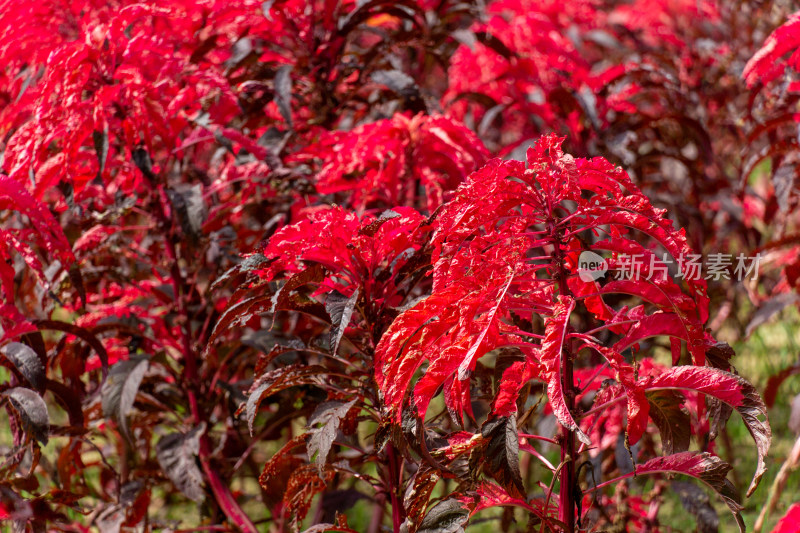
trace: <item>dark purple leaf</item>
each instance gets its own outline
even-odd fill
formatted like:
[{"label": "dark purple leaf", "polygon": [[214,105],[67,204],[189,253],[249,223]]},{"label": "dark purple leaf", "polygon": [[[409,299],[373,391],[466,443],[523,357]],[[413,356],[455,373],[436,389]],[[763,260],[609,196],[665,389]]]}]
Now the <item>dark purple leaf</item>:
[{"label": "dark purple leaf", "polygon": [[520,472],[519,457],[519,440],[516,424],[516,414],[506,417],[498,417],[486,422],[481,429],[482,436],[488,440],[485,452],[484,467],[493,478],[513,497],[524,497],[524,489]]},{"label": "dark purple leaf", "polygon": [[292,86],[291,74],[293,67],[290,65],[284,65],[279,68],[275,76],[274,83],[274,89],[275,93],[274,100],[282,116],[291,129],[293,125],[291,108]]},{"label": "dark purple leaf", "polygon": [[692,483],[681,481],[673,481],[670,485],[671,489],[679,496],[681,503],[685,510],[692,514],[695,518],[697,526],[697,533],[717,533],[719,529],[719,517],[709,498],[707,493],[696,485]]},{"label": "dark purple leaf", "polygon": [[688,413],[683,407],[684,399],[681,394],[668,390],[647,392],[646,396],[650,406],[649,415],[659,430],[664,454],[669,455],[679,452],[683,452],[689,449],[691,433],[691,421]]},{"label": "dark purple leaf", "polygon": [[469,518],[469,510],[462,505],[462,503],[455,499],[448,499],[439,502],[431,508],[422,521],[416,533],[464,533],[464,527]]},{"label": "dark purple leaf", "polygon": [[200,445],[199,440],[206,428],[206,423],[202,423],[186,433],[173,433],[161,438],[156,447],[156,453],[158,461],[161,467],[173,483],[182,493],[193,501],[200,502],[206,497],[203,488],[203,475],[196,461]]},{"label": "dark purple leaf", "polygon": [[45,373],[45,369],[39,357],[33,349],[26,345],[18,342],[12,342],[0,348],[0,352],[4,356],[6,360],[12,364],[32,387],[38,391],[43,391],[46,377]]},{"label": "dark purple leaf", "polygon": [[356,400],[348,402],[331,401],[320,404],[308,420],[310,437],[307,443],[307,451],[309,459],[314,461],[318,466],[321,474],[326,463],[329,452],[338,432],[342,420],[355,404]]},{"label": "dark purple leaf", "polygon": [[135,357],[128,360],[119,362],[112,366],[107,379],[103,386],[101,393],[103,416],[115,419],[126,438],[131,438],[128,426],[127,418],[132,409],[141,382],[149,366],[148,359],[143,357]]},{"label": "dark purple leaf", "polygon": [[777,295],[765,301],[753,314],[746,328],[746,336],[750,336],[756,328],[770,320],[774,316],[788,306],[796,304],[800,299],[797,293],[789,292]]},{"label": "dark purple leaf", "polygon": [[325,306],[326,310],[330,316],[332,326],[331,335],[331,347],[332,353],[337,354],[339,344],[347,326],[348,326],[356,305],[360,291],[357,288],[349,298],[336,291],[329,293],[326,299]]},{"label": "dark purple leaf", "polygon": [[25,432],[32,436],[43,445],[48,444],[49,430],[49,416],[46,404],[40,395],[33,390],[22,387],[15,387],[4,392],[3,395],[8,398],[12,406],[19,416]]}]

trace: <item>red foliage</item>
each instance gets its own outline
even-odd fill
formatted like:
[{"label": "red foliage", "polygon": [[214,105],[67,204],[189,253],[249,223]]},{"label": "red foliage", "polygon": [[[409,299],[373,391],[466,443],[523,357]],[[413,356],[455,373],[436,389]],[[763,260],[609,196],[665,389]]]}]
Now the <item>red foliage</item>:
[{"label": "red foliage", "polygon": [[800,529],[800,504],[794,503],[789,508],[784,516],[780,520],[772,531],[772,533],[797,533]]},{"label": "red foliage", "polygon": [[[758,462],[748,496],[764,474],[771,433],[763,400],[729,363],[734,351],[713,337],[723,323],[745,334],[800,298],[796,131],[798,19],[769,2],[732,6],[706,1],[370,1],[30,2],[0,1],[0,362],[8,371],[0,389],[13,441],[0,472],[0,516],[27,531],[191,527],[240,530],[377,531],[390,522],[394,531],[454,531],[488,508],[501,507],[501,530],[658,529],[658,510],[671,474],[694,476],[721,495],[743,527],[728,464],[714,454],[714,441],[735,409],[756,442]],[[765,273],[742,290],[730,279],[693,279],[671,265],[693,252],[764,252]],[[608,275],[586,279],[580,262],[584,252],[606,262]],[[198,516],[176,526],[170,507],[199,502]],[[644,258],[636,278],[617,277],[634,254]],[[759,308],[749,325],[739,306],[747,298]],[[780,383],[797,372],[786,370],[768,387],[770,404]],[[642,495],[644,474],[658,476],[651,492]],[[688,505],[700,522],[709,509]],[[364,521],[352,509],[374,509]]]},{"label": "red foliage", "polygon": [[[322,132],[319,141],[293,156],[296,161],[321,160],[320,170],[315,175],[316,190],[321,194],[352,193],[344,202],[358,211],[372,208],[402,206],[419,206],[432,212],[441,205],[448,193],[453,190],[469,175],[487,160],[487,152],[474,133],[462,125],[446,117],[418,115],[410,118],[398,113],[393,118],[363,125],[346,132]],[[419,198],[420,189],[425,193]]]}]

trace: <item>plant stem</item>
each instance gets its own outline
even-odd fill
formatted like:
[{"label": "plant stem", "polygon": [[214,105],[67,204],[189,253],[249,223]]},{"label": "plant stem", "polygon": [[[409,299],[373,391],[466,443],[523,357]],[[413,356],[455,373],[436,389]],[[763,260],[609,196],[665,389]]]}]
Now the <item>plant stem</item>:
[{"label": "plant stem", "polygon": [[636,472],[630,472],[630,473],[622,475],[613,479],[598,484],[590,489],[587,489],[587,492],[593,492],[605,487],[611,485],[615,484],[623,480],[634,476]]},{"label": "plant stem", "polygon": [[[159,186],[159,217],[165,231],[164,239],[165,249],[170,265],[171,278],[178,314],[183,320],[181,327],[183,355],[187,382],[187,394],[191,413],[195,423],[198,424],[205,419],[201,411],[197,397],[198,380],[196,359],[191,340],[191,320],[185,305],[183,291],[184,280],[181,272],[176,250],[172,238],[172,229],[174,225],[167,215],[169,201],[163,188]],[[199,458],[208,482],[217,503],[224,514],[244,533],[257,533],[256,527],[243,511],[216,469],[210,464],[210,444],[205,431],[199,438]]]},{"label": "plant stem", "polygon": [[[565,532],[574,533],[575,515],[575,484],[576,480],[575,469],[575,433],[567,427],[561,426],[561,446],[560,455],[563,466],[560,473],[559,494],[559,520],[565,524]],[[561,371],[562,375],[562,387],[565,392],[565,400],[571,413],[574,409],[574,393],[573,368],[571,354],[566,346],[562,353]]]},{"label": "plant stem", "polygon": [[[574,533],[575,529],[576,494],[578,490],[575,468],[575,460],[576,448],[574,431],[562,425],[561,429],[560,448],[561,467],[559,481],[559,519],[564,525],[566,533]],[[574,382],[573,367],[573,359],[574,355],[568,343],[563,343],[561,355],[561,383],[566,405],[570,413],[574,412],[576,391]],[[548,227],[554,248],[553,254],[555,271],[554,276],[558,284],[558,290],[563,294],[572,296],[568,284],[568,274],[564,265],[564,256],[561,244],[560,230],[555,227],[552,218],[548,222]]]},{"label": "plant stem", "polygon": [[381,492],[376,499],[372,516],[366,533],[379,533],[385,510],[385,494]]},{"label": "plant stem", "polygon": [[390,495],[392,507],[392,516],[393,532],[398,533],[405,519],[405,515],[400,496],[401,481],[400,477],[401,475],[399,458],[396,453],[393,445],[391,442],[387,444],[387,451],[389,482],[387,489]]}]

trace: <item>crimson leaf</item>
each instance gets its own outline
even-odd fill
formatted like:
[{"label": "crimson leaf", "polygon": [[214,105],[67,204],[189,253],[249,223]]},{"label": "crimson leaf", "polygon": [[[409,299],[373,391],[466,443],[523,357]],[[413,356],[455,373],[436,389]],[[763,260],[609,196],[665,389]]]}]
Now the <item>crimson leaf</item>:
[{"label": "crimson leaf", "polygon": [[575,307],[575,303],[572,298],[564,296],[554,306],[554,315],[545,320],[545,337],[542,343],[542,362],[544,363],[548,382],[548,400],[560,424],[575,432],[580,441],[590,446],[591,442],[586,434],[581,431],[574,419],[567,405],[562,384],[561,365],[570,316]]},{"label": "crimson leaf", "polygon": [[635,471],[636,475],[659,473],[673,473],[689,475],[703,482],[717,492],[726,503],[736,519],[741,533],[745,533],[745,527],[740,512],[743,509],[739,503],[739,498],[735,488],[725,475],[733,468],[716,456],[703,452],[683,452],[677,454],[655,458],[637,466]]},{"label": "crimson leaf", "polygon": [[[771,430],[767,420],[767,409],[755,387],[739,376],[719,369],[706,367],[682,366],[669,369],[655,378],[649,378],[645,387],[649,389],[669,388],[694,390],[713,397],[733,407],[741,416],[757,446],[758,458],[756,471],[747,493],[748,497],[753,493],[766,470],[765,458],[771,443]],[[763,416],[764,420],[759,419]]]},{"label": "crimson leaf", "polygon": [[772,531],[772,533],[796,533],[798,523],[800,523],[800,503],[793,503],[789,508],[784,516],[781,518]]},{"label": "crimson leaf", "polygon": [[767,39],[763,45],[747,63],[744,68],[742,75],[750,88],[758,81],[766,83],[781,75],[785,69],[786,65],[776,65],[777,60],[782,56],[800,45],[800,13],[796,13],[784,24],[775,30]]}]

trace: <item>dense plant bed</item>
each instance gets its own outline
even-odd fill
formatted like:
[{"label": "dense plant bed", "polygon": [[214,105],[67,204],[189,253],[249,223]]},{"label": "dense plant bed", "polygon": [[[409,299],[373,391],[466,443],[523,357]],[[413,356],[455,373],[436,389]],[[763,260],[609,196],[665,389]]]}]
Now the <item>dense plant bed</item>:
[{"label": "dense plant bed", "polygon": [[561,531],[795,531],[800,415],[796,334],[789,334],[772,349],[792,354],[763,370],[771,350],[753,351],[754,339],[775,339],[775,317],[794,328],[800,281],[798,135],[800,16],[782,2],[640,1],[433,1],[37,2],[0,0],[0,401],[6,414],[0,425],[0,517],[15,531],[356,531],[360,532]]}]

